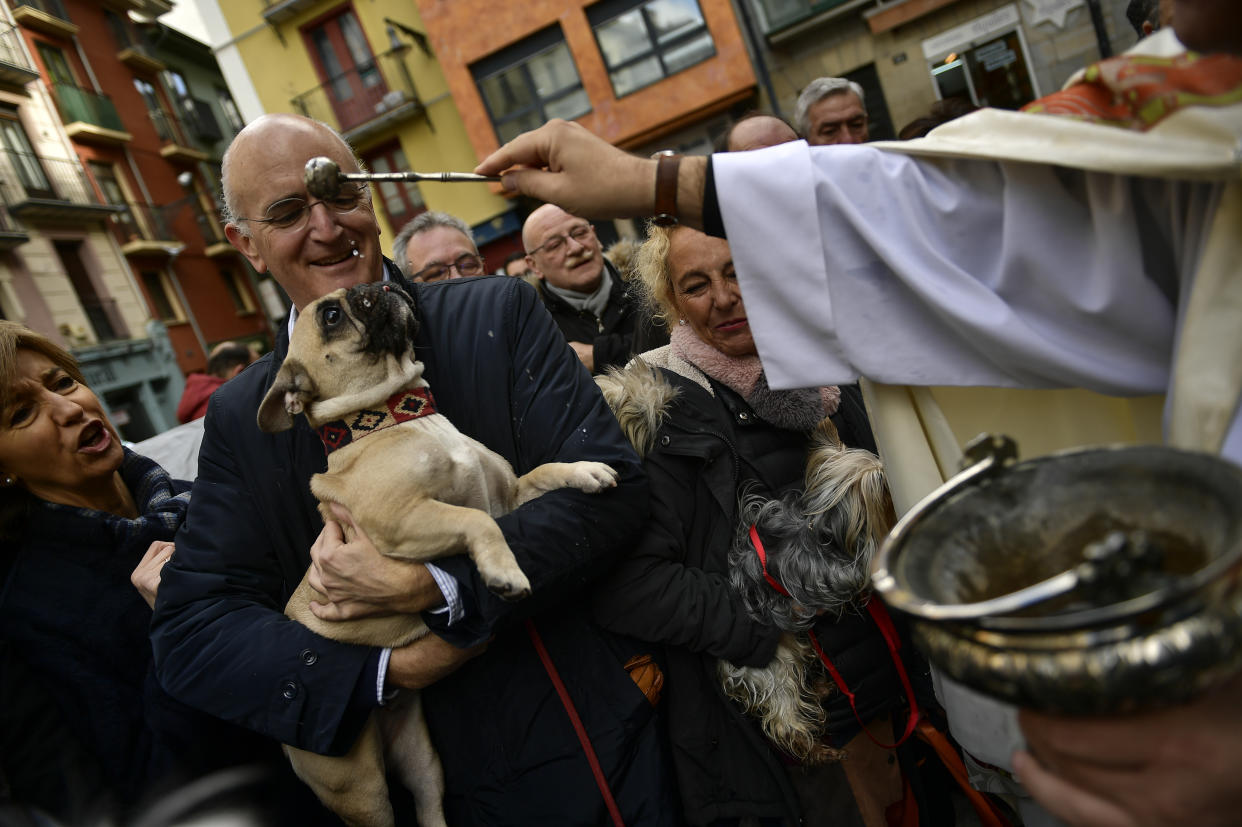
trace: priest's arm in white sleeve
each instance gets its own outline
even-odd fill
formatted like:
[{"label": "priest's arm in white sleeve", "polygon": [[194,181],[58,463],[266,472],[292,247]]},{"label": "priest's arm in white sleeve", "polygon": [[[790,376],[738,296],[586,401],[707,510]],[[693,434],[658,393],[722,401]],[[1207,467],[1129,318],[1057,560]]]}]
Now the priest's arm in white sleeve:
[{"label": "priest's arm in white sleeve", "polygon": [[1184,205],[1209,187],[1074,171],[1033,164],[914,158],[865,146],[809,147],[801,141],[756,152],[713,155],[715,187],[755,339],[771,385],[777,389],[848,382],[860,375],[894,385],[1080,386],[1111,394],[1160,393],[1167,385],[1175,327],[1178,270],[1190,236],[1202,231]]}]

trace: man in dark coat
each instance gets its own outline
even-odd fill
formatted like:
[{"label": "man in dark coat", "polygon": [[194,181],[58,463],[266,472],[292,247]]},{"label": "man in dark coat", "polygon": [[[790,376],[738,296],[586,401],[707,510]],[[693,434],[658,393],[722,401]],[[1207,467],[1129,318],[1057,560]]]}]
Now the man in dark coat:
[{"label": "man in dark coat", "polygon": [[607,260],[591,224],[549,203],[533,211],[524,223],[523,236],[527,263],[537,278],[540,297],[579,359],[594,374],[603,373],[607,368],[624,366],[632,356],[668,343],[668,332],[652,315],[641,295]]},{"label": "man in dark coat", "polygon": [[[587,623],[581,604],[589,581],[608,567],[646,517],[647,490],[640,466],[586,372],[577,365],[532,290],[517,279],[487,278],[408,286],[418,309],[417,350],[440,411],[465,432],[507,458],[519,474],[547,461],[599,460],[618,469],[619,486],[604,494],[552,491],[497,521],[533,587],[529,599],[509,604],[488,592],[467,557],[443,558],[434,566],[399,564],[379,556],[364,535],[346,544],[336,522],[323,526],[307,481],[327,466],[323,446],[304,420],[276,436],[259,432],[254,416],[288,349],[288,332],[280,336],[274,351],[212,397],[192,504],[173,562],[164,569],[152,632],[160,680],[169,692],[186,702],[303,749],[334,755],[349,750],[367,717],[394,689],[422,689],[429,726],[446,771],[446,814],[451,824],[599,824],[607,819],[603,795],[536,647],[541,640],[564,683],[627,825],[668,823],[673,810],[652,707],[622,666],[638,648]],[[295,116],[275,115],[256,120],[236,138],[223,163],[229,239],[261,273],[270,269],[299,309],[335,288],[401,276],[379,252],[378,229],[366,191],[348,190],[327,203],[309,199],[301,176],[309,158],[327,155],[345,171],[359,168],[347,145],[324,125]],[[335,643],[282,616],[282,607],[314,558],[316,582],[333,602],[315,609],[324,618],[343,618],[387,611],[422,611],[434,634],[394,651]],[[387,577],[366,579],[380,566]]]}]

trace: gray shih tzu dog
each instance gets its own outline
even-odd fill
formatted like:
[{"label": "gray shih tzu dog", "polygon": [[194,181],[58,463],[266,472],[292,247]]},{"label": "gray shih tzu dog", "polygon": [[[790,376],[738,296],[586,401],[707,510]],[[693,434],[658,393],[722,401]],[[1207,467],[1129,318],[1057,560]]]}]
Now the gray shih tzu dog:
[{"label": "gray shih tzu dog", "polygon": [[763,668],[739,667],[721,660],[717,672],[725,692],[759,721],[771,742],[805,763],[815,764],[844,757],[843,752],[826,744],[824,737],[827,721],[824,699],[834,690],[811,642],[810,629],[824,614],[834,619],[863,609],[869,596],[871,561],[896,519],[881,461],[867,450],[844,448],[831,421],[826,418],[817,429],[807,465],[804,490],[775,499],[751,495],[742,498],[739,534],[730,555],[730,579],[753,618],[780,628],[783,633],[773,661]]}]

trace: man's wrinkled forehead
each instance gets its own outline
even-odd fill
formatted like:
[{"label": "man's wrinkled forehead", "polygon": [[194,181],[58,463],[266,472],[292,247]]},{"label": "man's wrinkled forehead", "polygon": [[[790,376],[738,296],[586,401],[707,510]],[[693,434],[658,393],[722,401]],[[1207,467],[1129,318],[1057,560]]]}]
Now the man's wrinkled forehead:
[{"label": "man's wrinkled forehead", "polygon": [[304,177],[306,163],[314,157],[325,156],[333,160],[343,172],[357,172],[358,167],[351,151],[323,127],[308,120],[273,119],[243,131],[235,140],[230,152],[230,179],[243,200],[249,202],[255,197],[262,206],[284,198],[306,196]]},{"label": "man's wrinkled forehead", "polygon": [[564,235],[577,226],[590,224],[585,220],[562,210],[557,209],[538,216],[537,220],[532,229],[532,248],[543,245],[550,238],[557,235]]}]

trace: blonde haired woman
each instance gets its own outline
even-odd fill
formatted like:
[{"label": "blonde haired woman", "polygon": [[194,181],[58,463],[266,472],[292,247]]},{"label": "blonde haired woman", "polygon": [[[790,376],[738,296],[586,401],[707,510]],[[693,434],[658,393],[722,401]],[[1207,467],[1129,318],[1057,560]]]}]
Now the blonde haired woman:
[{"label": "blonde haired woman", "polygon": [[[638,255],[637,275],[671,329],[671,345],[643,354],[628,370],[601,379],[605,394],[644,459],[652,490],[652,520],[643,538],[600,591],[595,617],[608,628],[663,646],[666,675],[664,701],[685,817],[690,824],[829,824],[883,824],[883,806],[902,796],[896,765],[879,767],[878,793],[871,789],[858,802],[840,762],[805,762],[779,751],[721,690],[716,667],[721,659],[737,666],[764,667],[774,658],[781,630],[753,619],[729,581],[728,558],[738,524],[738,499],[744,492],[774,496],[801,485],[814,430],[825,417],[831,417],[845,444],[875,449],[857,389],[823,388],[775,392],[768,387],[755,348],[727,242],[685,227],[653,228]],[[858,681],[860,711],[868,721],[882,716],[900,693],[889,657],[875,627],[863,619],[843,621],[820,634],[840,667]],[[861,731],[848,705],[838,692],[826,702],[827,731],[820,754],[849,744]]]}]

